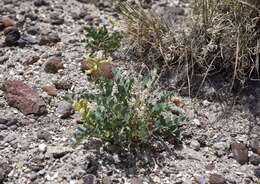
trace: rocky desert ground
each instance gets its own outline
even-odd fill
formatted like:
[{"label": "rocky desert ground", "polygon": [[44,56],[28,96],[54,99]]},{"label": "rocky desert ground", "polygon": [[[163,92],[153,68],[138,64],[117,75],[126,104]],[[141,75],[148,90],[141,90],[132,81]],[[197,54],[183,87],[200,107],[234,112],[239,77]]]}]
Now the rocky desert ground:
[{"label": "rocky desert ground", "polygon": [[[170,184],[189,184],[193,183],[204,184],[256,184],[260,182],[260,86],[249,87],[238,95],[224,92],[211,86],[205,86],[203,98],[178,97],[185,103],[184,109],[189,117],[189,121],[182,124],[181,133],[182,145],[178,147],[170,144],[166,147],[162,147],[153,153],[144,152],[137,156],[130,153],[121,153],[111,145],[103,145],[95,139],[86,140],[76,147],[72,144],[73,133],[80,122],[79,116],[68,102],[64,101],[63,97],[68,94],[78,94],[86,90],[91,91],[95,87],[88,80],[79,67],[86,49],[82,42],[83,28],[87,25],[109,25],[109,16],[120,22],[120,17],[113,9],[112,3],[108,0],[0,0],[0,7],[0,141],[0,183],[7,184],[96,184],[128,183],[137,184],[145,183]],[[189,5],[189,0],[155,0],[146,2],[148,7],[173,20],[178,16],[185,16]],[[135,72],[129,59],[120,52],[115,65],[129,72]]]}]

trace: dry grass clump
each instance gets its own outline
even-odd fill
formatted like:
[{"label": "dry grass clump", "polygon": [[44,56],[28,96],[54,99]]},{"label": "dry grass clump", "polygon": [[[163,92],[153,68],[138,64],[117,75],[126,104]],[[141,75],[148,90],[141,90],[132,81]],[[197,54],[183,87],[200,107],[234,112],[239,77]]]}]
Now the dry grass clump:
[{"label": "dry grass clump", "polygon": [[259,18],[258,15],[258,11],[256,8],[257,1],[252,1],[248,2],[236,0],[226,0],[222,1],[214,0],[198,0],[194,2],[194,17],[196,18],[195,23],[197,22],[201,23],[201,26],[197,26],[200,24],[193,24],[189,37],[190,41],[190,48],[189,52],[193,55],[193,59],[196,66],[195,70],[202,69],[202,72],[207,74],[212,74],[220,72],[224,72],[231,81],[233,86],[235,80],[239,80],[242,84],[251,78],[259,78],[259,30],[256,30],[256,25]]},{"label": "dry grass clump", "polygon": [[221,73],[230,81],[232,87],[235,81],[239,81],[242,85],[249,79],[258,80],[260,73],[259,60],[260,48],[260,23],[259,10],[260,0],[250,0],[246,1],[238,0],[193,0],[193,9],[192,16],[187,17],[187,22],[183,22],[183,34],[174,33],[174,25],[169,26],[157,16],[138,7],[133,8],[125,3],[121,3],[120,9],[125,18],[127,28],[126,30],[128,38],[133,42],[135,47],[142,50],[138,52],[142,59],[151,65],[156,66],[165,62],[170,69],[180,67],[182,71],[187,71],[187,81],[191,81],[198,76],[203,76],[202,84],[208,76]]},{"label": "dry grass clump", "polygon": [[129,42],[129,45],[135,50],[137,55],[141,60],[143,62],[152,66],[160,67],[166,64],[167,66],[168,57],[167,57],[169,53],[172,53],[170,49],[170,45],[176,45],[176,40],[171,31],[169,26],[165,23],[163,19],[147,9],[143,9],[140,4],[130,4],[126,2],[120,2],[116,5],[119,11],[123,17],[125,21],[125,34]]}]

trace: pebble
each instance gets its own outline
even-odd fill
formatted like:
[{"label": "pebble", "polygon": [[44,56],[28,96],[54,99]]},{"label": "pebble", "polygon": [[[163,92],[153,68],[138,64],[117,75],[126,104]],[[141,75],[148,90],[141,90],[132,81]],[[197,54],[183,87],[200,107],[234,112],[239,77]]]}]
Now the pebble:
[{"label": "pebble", "polygon": [[[29,13],[25,16],[27,17],[32,21],[36,21],[38,18],[39,17],[35,14],[33,13]],[[27,31],[28,33],[28,30]]]},{"label": "pebble", "polygon": [[6,80],[3,84],[3,89],[6,100],[10,106],[14,107],[18,109],[25,115],[34,114],[39,116],[47,113],[47,108],[45,103],[39,96],[36,90],[31,87],[23,82],[24,81],[16,80]]},{"label": "pebble", "polygon": [[213,147],[214,150],[215,148],[216,155],[219,157],[221,157],[226,154],[229,148],[229,147],[228,143],[224,142],[216,142],[218,143],[214,143],[212,147]]},{"label": "pebble", "polygon": [[92,174],[88,174],[84,176],[83,177],[84,184],[96,184],[97,183],[96,178],[96,176]]},{"label": "pebble", "polygon": [[45,171],[43,170],[45,166],[44,161],[44,160],[38,157],[35,157],[31,159],[29,164],[28,166],[32,171],[36,172],[40,175],[39,171],[40,173],[40,171],[43,172]]},{"label": "pebble", "polygon": [[227,182],[227,180],[222,176],[218,174],[211,174],[209,177],[209,184],[226,184]]},{"label": "pebble", "polygon": [[73,151],[73,149],[68,147],[56,146],[49,146],[46,153],[47,155],[51,155],[54,157],[52,158],[58,159]]},{"label": "pebble", "polygon": [[253,152],[258,154],[259,156],[260,154],[260,141],[258,140],[251,140],[250,142],[250,146]]},{"label": "pebble", "polygon": [[38,175],[37,173],[31,173],[27,174],[27,176],[31,181],[35,181],[37,179]]},{"label": "pebble", "polygon": [[51,24],[54,25],[62,25],[64,22],[64,18],[62,17],[57,13],[53,13],[54,14],[51,14],[50,18],[51,20]]},{"label": "pebble", "polygon": [[75,20],[77,20],[82,19],[88,15],[88,12],[86,11],[82,11],[78,12],[73,12],[71,15],[71,17]]},{"label": "pebble", "polygon": [[15,26],[15,21],[9,17],[7,16],[3,16],[0,21],[0,30],[3,30],[4,28],[11,27]]},{"label": "pebble", "polygon": [[102,184],[112,184],[110,177],[106,176],[105,175],[102,179]]},{"label": "pebble", "polygon": [[248,153],[248,149],[245,144],[239,143],[233,143],[231,144],[231,148],[233,155],[233,157],[236,159],[238,163],[243,164],[247,163],[249,160]]},{"label": "pebble", "polygon": [[255,172],[255,176],[258,178],[260,178],[260,167],[258,168],[256,168],[254,174]]},{"label": "pebble", "polygon": [[45,153],[47,150],[47,145],[43,143],[38,146],[39,151]]},{"label": "pebble", "polygon": [[254,165],[258,166],[260,163],[260,156],[256,154],[252,154],[249,159],[249,162]]},{"label": "pebble", "polygon": [[49,95],[52,96],[57,96],[58,91],[57,90],[55,86],[53,85],[45,84],[47,85],[44,85],[40,88]]},{"label": "pebble", "polygon": [[64,69],[64,61],[63,63],[62,58],[58,57],[54,57],[50,59],[45,63],[45,67],[44,69],[46,73],[57,73],[60,69]]},{"label": "pebble", "polygon": [[210,104],[211,103],[207,100],[205,100],[202,102],[203,106],[208,107]]},{"label": "pebble", "polygon": [[27,29],[27,33],[31,35],[36,35],[40,33],[40,29],[37,27],[30,27]]},{"label": "pebble", "polygon": [[5,130],[9,128],[5,125],[3,124],[2,124],[0,124],[0,130]]},{"label": "pebble", "polygon": [[57,80],[59,81],[55,81],[54,84],[57,89],[63,90],[67,90],[71,89],[71,88],[73,84],[70,80]]},{"label": "pebble", "polygon": [[4,182],[7,178],[9,173],[11,172],[12,168],[9,164],[5,163],[0,163],[0,183],[4,183]]},{"label": "pebble", "polygon": [[87,61],[83,60],[82,62],[81,60],[80,67],[81,71],[85,72],[85,71],[90,69],[90,67]]},{"label": "pebble", "polygon": [[56,33],[50,33],[46,35],[42,35],[39,42],[39,45],[50,45],[60,42],[61,40],[58,34]]},{"label": "pebble", "polygon": [[50,4],[45,0],[35,0],[34,3],[35,6],[38,7],[43,6],[47,6]]},{"label": "pebble", "polygon": [[[113,78],[113,74],[112,72],[113,68],[112,64],[108,63],[102,63],[101,65],[100,63],[99,70],[90,74],[94,77],[102,77],[108,79],[109,79]],[[84,65],[86,66],[89,64]]]},{"label": "pebble", "polygon": [[85,4],[92,2],[92,0],[78,0],[76,1],[83,3],[87,3]]},{"label": "pebble", "polygon": [[17,128],[18,121],[17,119],[5,118],[0,118],[0,130],[4,130],[9,128],[11,130],[16,130]]},{"label": "pebble", "polygon": [[200,149],[200,143],[196,140],[191,140],[190,145],[191,148],[197,151],[201,150]]},{"label": "pebble", "polygon": [[60,101],[57,107],[57,113],[60,118],[64,119],[69,118],[73,113],[74,115],[74,109],[72,105],[71,104],[71,103],[65,101],[61,101],[61,103]]},{"label": "pebble", "polygon": [[142,179],[138,178],[134,178],[131,180],[131,184],[143,184],[143,183]]},{"label": "pebble", "polygon": [[5,42],[7,46],[14,46],[18,45],[18,41],[20,38],[21,37],[20,32],[16,27],[9,27],[5,29],[4,32],[5,38]]},{"label": "pebble", "polygon": [[15,125],[13,125],[8,128],[13,131],[17,129],[17,126]]},{"label": "pebble", "polygon": [[197,126],[200,127],[201,126],[201,122],[197,119],[193,119],[192,123]]},{"label": "pebble", "polygon": [[50,139],[51,141],[52,136],[51,135],[48,131],[42,130],[37,133],[37,138],[41,140],[45,140],[47,143]]},{"label": "pebble", "polygon": [[34,56],[31,56],[24,61],[23,63],[26,65],[31,65],[37,62],[40,58],[40,57],[36,55],[32,55]]}]

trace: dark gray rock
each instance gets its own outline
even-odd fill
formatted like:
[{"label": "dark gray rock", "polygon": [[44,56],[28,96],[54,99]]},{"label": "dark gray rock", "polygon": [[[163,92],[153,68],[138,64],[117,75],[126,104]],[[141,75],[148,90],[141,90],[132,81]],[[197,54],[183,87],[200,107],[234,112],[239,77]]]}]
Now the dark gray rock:
[{"label": "dark gray rock", "polygon": [[32,171],[37,172],[38,172],[44,169],[45,166],[44,161],[44,160],[38,157],[34,157],[36,158],[32,158],[28,164],[28,166]]},{"label": "dark gray rock", "polygon": [[5,124],[0,124],[0,130],[4,130],[8,129],[8,126],[4,125]]},{"label": "dark gray rock", "polygon": [[9,27],[5,29],[4,32],[5,38],[5,42],[7,46],[17,46],[18,44],[18,40],[20,39],[21,35],[19,30],[15,27]]},{"label": "dark gray rock", "polygon": [[258,166],[260,163],[260,156],[256,154],[252,154],[249,159],[249,162],[254,165]]},{"label": "dark gray rock", "polygon": [[23,63],[26,65],[31,65],[37,62],[40,58],[40,57],[36,55],[32,55],[34,56],[31,56],[24,61]]},{"label": "dark gray rock", "polygon": [[37,133],[37,138],[41,140],[45,140],[47,143],[50,139],[51,141],[52,136],[51,135],[48,131],[42,130]]},{"label": "dark gray rock", "polygon": [[51,24],[54,25],[62,25],[64,22],[64,18],[57,13],[52,13],[54,14],[51,14],[50,18],[51,20]]},{"label": "dark gray rock", "polygon": [[55,81],[54,84],[57,89],[62,90],[67,90],[71,89],[72,85],[72,82],[68,80],[58,80],[60,81]]},{"label": "dark gray rock", "polygon": [[96,176],[92,174],[88,174],[84,176],[83,175],[83,180],[84,184],[96,184],[97,183],[96,178]]},{"label": "dark gray rock", "polygon": [[61,41],[61,40],[58,34],[56,33],[50,33],[46,35],[42,35],[39,42],[40,45],[51,45]]},{"label": "dark gray rock", "polygon": [[11,172],[12,168],[10,164],[4,163],[0,163],[0,183],[4,183],[4,182],[7,178],[9,173]]},{"label": "dark gray rock", "polygon": [[45,0],[35,0],[34,3],[35,6],[38,7],[43,6],[47,6],[50,4]]},{"label": "dark gray rock", "polygon": [[37,27],[30,27],[27,29],[27,33],[31,35],[36,35],[40,33],[40,29]]},{"label": "dark gray rock", "polygon": [[260,168],[255,169],[255,173],[254,171],[256,177],[259,178],[260,178]]}]

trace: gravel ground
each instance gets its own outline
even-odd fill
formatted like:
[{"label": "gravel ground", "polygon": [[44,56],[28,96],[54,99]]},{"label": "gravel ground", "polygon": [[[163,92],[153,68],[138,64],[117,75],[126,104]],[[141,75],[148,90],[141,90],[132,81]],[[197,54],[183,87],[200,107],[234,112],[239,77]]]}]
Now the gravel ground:
[{"label": "gravel ground", "polygon": [[[93,86],[80,70],[80,63],[86,50],[82,41],[82,30],[85,25],[95,25],[108,24],[108,16],[118,19],[118,15],[112,10],[110,1],[103,1],[77,0],[0,0],[0,31],[0,83],[3,87],[5,80],[19,80],[36,90],[23,92],[24,100],[28,100],[28,95],[35,95],[36,105],[43,98],[48,113],[40,116],[36,115],[26,115],[17,109],[8,105],[3,89],[11,86],[4,87],[0,91],[0,183],[11,184],[59,184],[130,183],[137,184],[141,183],[176,184],[203,183],[218,184],[231,183],[241,184],[260,183],[260,109],[260,87],[253,87],[249,92],[239,96],[234,103],[230,95],[221,100],[212,99],[209,93],[219,94],[218,92],[208,88],[203,99],[191,99],[187,97],[182,99],[185,104],[184,109],[189,117],[190,121],[182,125],[182,146],[177,148],[171,144],[166,142],[168,150],[164,147],[155,152],[144,151],[136,156],[129,153],[119,153],[116,148],[110,145],[102,145],[95,139],[86,140],[79,146],[73,147],[70,141],[77,126],[78,114],[74,114],[70,105],[64,102],[63,98],[65,94],[79,93],[86,90],[93,90]],[[152,3],[152,8],[169,18],[174,20],[176,16],[185,15],[189,2],[174,0],[159,0]],[[115,64],[134,73],[131,61],[119,61]],[[54,65],[49,61],[55,59]]]}]

